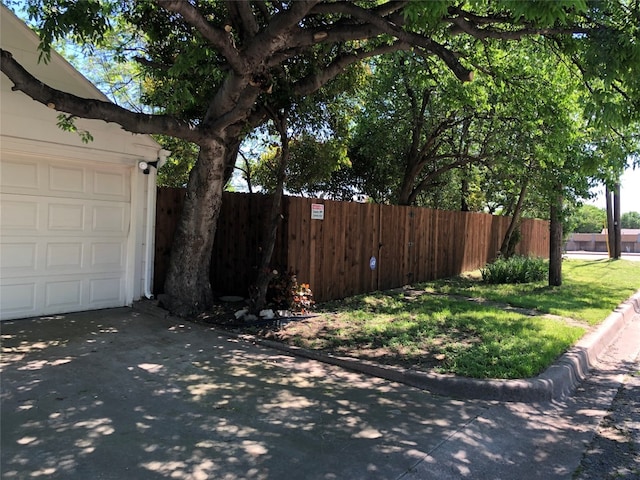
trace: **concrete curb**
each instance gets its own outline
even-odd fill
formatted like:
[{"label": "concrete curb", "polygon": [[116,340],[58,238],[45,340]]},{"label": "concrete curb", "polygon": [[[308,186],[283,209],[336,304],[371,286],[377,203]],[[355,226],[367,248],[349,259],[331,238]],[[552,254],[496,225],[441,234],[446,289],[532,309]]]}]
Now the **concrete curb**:
[{"label": "concrete curb", "polygon": [[[359,372],[412,386],[438,394],[459,398],[531,403],[545,401],[560,400],[572,394],[581,382],[585,379],[603,351],[613,342],[636,313],[640,313],[640,291],[618,306],[597,329],[586,335],[544,372],[536,377],[529,379],[506,380],[490,379],[484,380],[434,373],[378,364],[374,362],[312,351],[246,334],[237,334],[218,329],[214,329],[220,334],[281,351],[297,356],[311,359]],[[139,302],[133,305],[136,310],[164,318],[169,318],[168,312],[146,302]]]}]

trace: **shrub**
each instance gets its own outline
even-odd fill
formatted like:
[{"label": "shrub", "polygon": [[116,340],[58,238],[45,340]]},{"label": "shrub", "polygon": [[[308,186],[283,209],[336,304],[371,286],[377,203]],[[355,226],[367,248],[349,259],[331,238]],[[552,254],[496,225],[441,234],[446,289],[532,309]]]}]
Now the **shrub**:
[{"label": "shrub", "polygon": [[269,285],[267,293],[267,302],[276,308],[283,309],[287,309],[295,313],[305,313],[314,305],[313,294],[308,284],[298,284],[296,276],[291,270],[287,272],[277,274],[272,280]]},{"label": "shrub", "polygon": [[544,259],[531,257],[519,256],[515,256],[508,258],[499,258],[481,270],[482,277],[485,282],[495,284],[500,284],[507,283],[511,284],[536,282],[544,279],[547,272],[547,265]]}]

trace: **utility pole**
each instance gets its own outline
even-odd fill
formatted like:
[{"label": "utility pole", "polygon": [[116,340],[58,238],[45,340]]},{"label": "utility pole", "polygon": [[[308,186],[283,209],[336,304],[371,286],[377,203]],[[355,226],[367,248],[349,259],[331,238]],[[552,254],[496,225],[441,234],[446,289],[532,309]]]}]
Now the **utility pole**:
[{"label": "utility pole", "polygon": [[622,251],[621,238],[621,229],[620,194],[620,184],[621,183],[617,182],[614,187],[613,198],[614,212],[613,210],[614,218],[614,241],[615,249],[614,247],[615,254],[614,258],[619,259],[621,256]]},{"label": "utility pole", "polygon": [[613,191],[606,187],[606,202],[607,224],[607,242],[609,254],[609,258],[614,259],[619,259],[621,255],[621,234],[620,211],[620,185],[619,182],[614,185]]}]

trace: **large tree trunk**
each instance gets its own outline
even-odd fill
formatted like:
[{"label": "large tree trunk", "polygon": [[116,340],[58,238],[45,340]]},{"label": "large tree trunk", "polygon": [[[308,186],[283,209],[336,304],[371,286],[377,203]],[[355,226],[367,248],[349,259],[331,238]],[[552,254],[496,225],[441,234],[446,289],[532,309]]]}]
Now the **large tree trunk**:
[{"label": "large tree trunk", "polygon": [[422,167],[417,165],[415,161],[407,160],[407,166],[404,173],[403,178],[398,194],[397,201],[398,205],[410,205],[415,199],[415,194],[412,198],[412,194],[414,189],[414,183],[416,178],[422,169]]},{"label": "large tree trunk", "polygon": [[213,303],[213,296],[210,280],[210,269],[212,250],[218,218],[222,201],[222,194],[225,181],[225,169],[226,147],[221,141],[213,141],[205,146],[201,146],[198,159],[190,174],[183,210],[174,238],[165,286],[165,295],[161,302],[173,313],[180,316],[187,316],[197,314],[211,307]]},{"label": "large tree trunk", "polygon": [[558,193],[553,194],[550,209],[550,239],[549,262],[549,271],[548,282],[549,286],[560,286],[562,283],[562,238],[563,234],[562,223],[562,209],[563,197],[561,191],[561,187],[558,187]]}]

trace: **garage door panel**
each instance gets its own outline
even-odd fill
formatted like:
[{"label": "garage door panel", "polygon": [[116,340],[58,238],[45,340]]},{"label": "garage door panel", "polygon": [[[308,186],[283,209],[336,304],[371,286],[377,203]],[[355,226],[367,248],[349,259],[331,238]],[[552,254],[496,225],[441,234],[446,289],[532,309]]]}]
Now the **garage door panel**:
[{"label": "garage door panel", "polygon": [[0,267],[4,275],[10,275],[23,272],[27,275],[33,275],[37,265],[36,260],[37,258],[38,246],[36,242],[24,241],[26,242],[6,243],[2,243],[0,254]]},{"label": "garage door panel", "polygon": [[81,204],[59,203],[51,203],[48,207],[48,230],[82,232],[85,227],[85,206]]},{"label": "garage door panel", "polygon": [[25,281],[18,283],[0,284],[0,318],[17,318],[30,316],[37,313],[36,302],[37,283],[34,279],[33,281]]},{"label": "garage door panel", "polygon": [[129,187],[128,176],[123,173],[103,172],[98,171],[94,173],[94,182],[93,193],[100,196],[105,196],[118,201],[126,201],[129,197]]},{"label": "garage door panel", "polygon": [[92,230],[95,232],[107,233],[113,235],[122,235],[127,233],[129,221],[128,214],[128,209],[125,204],[107,205],[94,205],[92,208]]},{"label": "garage door panel", "polygon": [[72,167],[50,166],[49,171],[49,189],[52,191],[63,192],[67,194],[72,193],[86,194],[89,193],[87,188],[86,175],[85,169],[80,167]]},{"label": "garage door panel", "polygon": [[39,169],[38,164],[32,160],[30,161],[23,161],[17,162],[7,161],[3,161],[0,172],[0,186],[15,189],[29,189],[35,191],[39,190],[40,180]]},{"label": "garage door panel", "polygon": [[94,305],[111,304],[117,301],[123,297],[124,286],[121,277],[115,277],[94,279],[89,281],[89,300],[90,304]]},{"label": "garage door panel", "polygon": [[40,211],[40,205],[32,200],[26,199],[15,199],[10,196],[0,195],[0,222],[3,232],[12,231],[18,231],[22,232],[26,230],[36,233],[39,227]]},{"label": "garage door panel", "polygon": [[82,305],[82,279],[75,279],[73,280],[46,281],[44,286],[45,294],[45,309],[51,311],[51,309],[58,311],[71,309],[78,310]]},{"label": "garage door panel", "polygon": [[121,202],[112,202],[101,200],[73,199],[61,199],[57,197],[47,197],[28,195],[19,195],[2,193],[0,197],[0,220],[4,236],[29,232],[30,235],[58,236],[68,236],[73,235],[88,236],[92,235],[122,237],[128,234],[130,221],[130,204]]},{"label": "garage door panel", "polygon": [[35,271],[48,276],[49,274],[116,273],[124,271],[126,264],[126,241],[116,238],[110,240],[98,236],[81,239],[68,237],[62,238],[58,237],[48,238],[43,236],[39,237],[5,237],[0,240],[0,268],[2,277],[20,278],[33,276]]},{"label": "garage door panel", "polygon": [[40,196],[66,198],[74,198],[82,200],[102,200],[129,203],[131,194],[130,177],[130,168],[126,167],[109,165],[97,165],[90,167],[78,162],[49,161],[43,158],[36,158],[32,156],[13,154],[11,158],[3,158],[0,167],[0,188],[4,193],[21,195],[30,194]]},{"label": "garage door panel", "polygon": [[84,246],[82,242],[66,242],[62,243],[48,243],[46,251],[46,269],[50,271],[55,270],[71,270],[80,271],[83,267],[83,256]]},{"label": "garage door panel", "polygon": [[97,274],[90,276],[83,274],[66,275],[29,277],[18,279],[1,279],[0,284],[0,318],[4,319],[23,318],[33,316],[121,306],[125,304],[125,279],[119,274]]},{"label": "garage door panel", "polygon": [[121,242],[114,242],[110,243],[104,242],[96,242],[91,245],[91,263],[90,265],[92,269],[114,269],[118,270],[124,268],[125,264],[125,245]]}]

